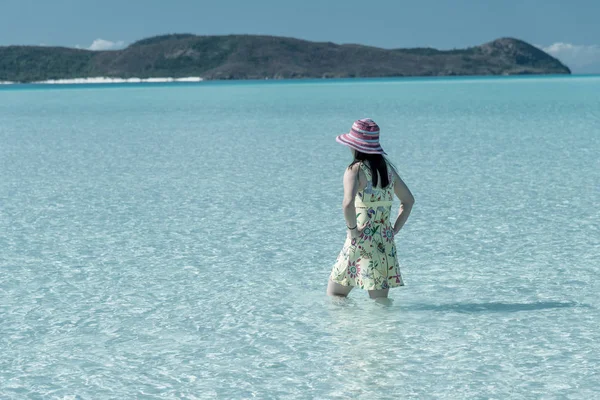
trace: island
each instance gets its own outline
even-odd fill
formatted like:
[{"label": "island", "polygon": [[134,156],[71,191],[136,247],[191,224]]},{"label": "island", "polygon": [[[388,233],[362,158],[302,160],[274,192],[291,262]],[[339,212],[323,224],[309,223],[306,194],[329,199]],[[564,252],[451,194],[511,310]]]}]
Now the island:
[{"label": "island", "polygon": [[62,47],[30,46],[0,46],[0,81],[23,83],[56,80],[89,78],[150,79],[156,78],[219,80],[379,77],[516,75],[523,74],[571,74],[569,68],[553,57],[538,48],[518,39],[504,38],[466,49],[438,50],[429,48],[386,49],[355,44],[337,44],[329,42],[316,42],[284,37],[249,35],[202,36],[190,34],[168,34],[140,40],[121,50],[95,51]]}]

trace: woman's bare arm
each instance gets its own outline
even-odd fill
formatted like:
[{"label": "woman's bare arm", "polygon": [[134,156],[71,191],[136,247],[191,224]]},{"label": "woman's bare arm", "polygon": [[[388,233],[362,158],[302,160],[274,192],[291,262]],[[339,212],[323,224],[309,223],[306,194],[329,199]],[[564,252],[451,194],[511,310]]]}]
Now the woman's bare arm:
[{"label": "woman's bare arm", "polygon": [[[345,172],[343,181],[344,185],[344,197],[342,207],[346,223],[349,228],[357,227],[356,210],[354,202],[355,201],[355,197],[359,190],[365,186],[366,182],[366,178],[360,169],[360,165],[356,163],[351,168],[347,168]],[[350,231],[351,237],[357,237],[360,229],[356,228]]]},{"label": "woman's bare arm", "polygon": [[401,230],[409,216],[413,207],[415,200],[412,194],[406,185],[402,180],[395,170],[392,169],[394,181],[394,191],[396,195],[399,199],[401,203],[398,216],[394,224],[393,230],[395,235]]}]

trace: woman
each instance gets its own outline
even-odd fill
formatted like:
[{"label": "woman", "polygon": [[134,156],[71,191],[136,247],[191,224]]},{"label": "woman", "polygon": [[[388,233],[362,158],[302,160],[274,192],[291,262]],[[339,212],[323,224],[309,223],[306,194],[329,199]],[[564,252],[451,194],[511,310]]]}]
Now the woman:
[{"label": "woman", "polygon": [[[344,173],[344,190],[343,211],[348,231],[345,243],[331,272],[327,290],[328,295],[341,296],[346,297],[355,285],[368,291],[371,298],[387,297],[389,288],[404,285],[400,272],[394,237],[404,225],[411,211],[414,201],[412,194],[395,170],[384,157],[385,153],[379,143],[379,126],[370,119],[361,119],[354,123],[350,132],[337,136],[336,141],[351,148],[354,159]],[[400,200],[401,204],[399,213],[393,226],[390,222],[390,214],[394,193]]]}]

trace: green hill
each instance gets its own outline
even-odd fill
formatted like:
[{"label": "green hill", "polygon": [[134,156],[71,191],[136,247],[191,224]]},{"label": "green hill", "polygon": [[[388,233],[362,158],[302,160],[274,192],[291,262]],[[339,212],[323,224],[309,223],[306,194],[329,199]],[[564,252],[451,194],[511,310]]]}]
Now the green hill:
[{"label": "green hill", "polygon": [[551,74],[569,74],[570,70],[558,60],[526,42],[510,38],[505,38],[467,49],[444,51],[427,48],[405,49],[387,49],[358,45],[340,45],[332,43],[320,43],[281,37],[242,35],[216,36],[199,36],[188,34],[174,34],[143,39],[122,50],[114,51],[93,51],[60,47],[10,46],[0,47],[0,81],[28,82],[52,79],[64,79],[94,77],[144,78],[155,77],[184,77],[197,76],[207,79],[266,79],[357,77],[472,75]]}]

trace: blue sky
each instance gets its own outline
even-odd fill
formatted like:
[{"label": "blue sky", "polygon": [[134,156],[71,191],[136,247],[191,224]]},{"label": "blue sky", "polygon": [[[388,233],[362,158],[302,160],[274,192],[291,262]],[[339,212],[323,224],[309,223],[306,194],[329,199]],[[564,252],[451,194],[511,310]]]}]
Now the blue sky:
[{"label": "blue sky", "polygon": [[294,2],[283,0],[221,0],[203,1],[181,0],[0,0],[0,44],[55,45],[89,48],[98,50],[123,47],[139,39],[165,33],[192,33],[205,35],[238,33],[280,35],[318,41],[330,41],[338,43],[357,43],[387,48],[431,46],[440,49],[459,48],[476,45],[501,37],[509,36],[519,38],[541,47],[567,64],[577,73],[600,73],[600,0],[410,0],[303,0]]}]

